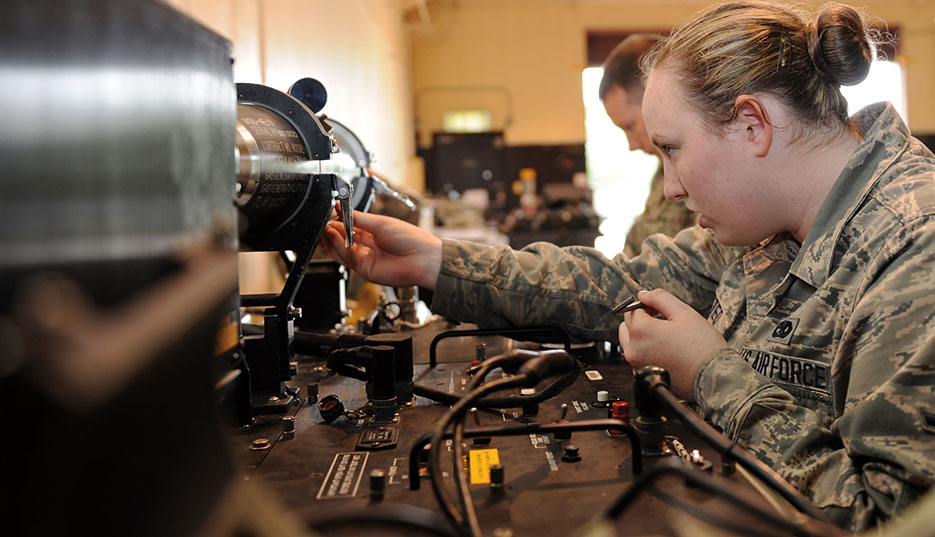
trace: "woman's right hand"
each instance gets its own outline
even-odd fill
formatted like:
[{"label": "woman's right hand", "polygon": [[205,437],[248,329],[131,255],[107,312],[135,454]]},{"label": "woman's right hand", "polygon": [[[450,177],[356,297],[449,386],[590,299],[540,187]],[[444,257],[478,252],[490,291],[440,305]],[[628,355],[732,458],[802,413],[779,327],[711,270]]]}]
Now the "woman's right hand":
[{"label": "woman's right hand", "polygon": [[442,243],[441,239],[422,229],[398,219],[355,211],[353,220],[355,232],[354,243],[350,248],[345,247],[345,230],[343,224],[337,221],[330,221],[326,227],[321,244],[334,260],[345,265],[368,280],[379,284],[397,286],[415,285],[433,290],[440,270]]},{"label": "woman's right hand", "polygon": [[[718,352],[728,347],[724,338],[708,320],[691,307],[663,289],[657,289],[650,291],[640,291],[636,297],[648,308],[625,313],[625,322],[620,325],[618,335],[625,359],[635,370],[648,366],[656,366],[666,368],[670,375],[672,392],[689,401],[694,401],[694,385],[699,372]],[[663,318],[655,317],[658,312]]]}]

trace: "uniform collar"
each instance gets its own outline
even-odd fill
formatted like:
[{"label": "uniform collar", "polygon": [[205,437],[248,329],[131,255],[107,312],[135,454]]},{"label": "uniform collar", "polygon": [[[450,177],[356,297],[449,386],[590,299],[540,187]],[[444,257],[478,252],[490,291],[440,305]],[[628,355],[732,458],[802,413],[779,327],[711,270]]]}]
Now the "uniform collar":
[{"label": "uniform collar", "polygon": [[835,245],[841,237],[843,230],[860,208],[884,173],[907,149],[911,133],[890,103],[882,102],[863,108],[852,118],[862,130],[864,136],[857,149],[836,181],[820,209],[789,272],[817,289],[827,279],[831,271],[835,252]]}]

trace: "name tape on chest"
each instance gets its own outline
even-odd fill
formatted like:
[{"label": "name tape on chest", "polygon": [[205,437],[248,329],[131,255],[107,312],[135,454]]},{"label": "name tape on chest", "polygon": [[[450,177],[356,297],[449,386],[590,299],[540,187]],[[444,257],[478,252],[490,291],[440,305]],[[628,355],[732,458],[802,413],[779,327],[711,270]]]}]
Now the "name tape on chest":
[{"label": "name tape on chest", "polygon": [[745,348],[741,353],[745,360],[755,371],[779,385],[794,395],[825,400],[830,399],[830,369],[829,364],[816,360],[786,355],[760,350]]}]

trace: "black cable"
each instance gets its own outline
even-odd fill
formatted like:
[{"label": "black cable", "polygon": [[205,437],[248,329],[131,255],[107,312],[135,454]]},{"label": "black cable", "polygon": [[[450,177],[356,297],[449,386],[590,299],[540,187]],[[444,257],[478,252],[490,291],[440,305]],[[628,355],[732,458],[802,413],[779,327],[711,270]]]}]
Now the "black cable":
[{"label": "black cable", "polygon": [[[474,406],[487,409],[498,408],[517,408],[529,404],[537,404],[556,396],[574,383],[580,373],[580,368],[575,368],[552,382],[544,388],[536,391],[535,395],[526,396],[498,397],[484,397],[474,402]],[[459,396],[416,384],[413,393],[440,403],[452,405],[458,402]],[[568,354],[558,350],[552,350],[539,353],[531,351],[515,350],[510,353],[502,356],[511,356],[515,354],[520,354],[537,356],[558,353]],[[497,356],[484,361],[484,364],[501,357]]]},{"label": "black cable", "polygon": [[[475,407],[487,409],[518,408],[530,404],[538,404],[562,392],[576,380],[580,371],[575,370],[557,379],[532,396],[519,396],[483,398],[475,402]],[[333,371],[343,376],[367,382],[367,375],[360,367],[356,354],[360,347],[338,348],[330,352],[326,361],[326,366]],[[418,384],[414,384],[413,393],[436,402],[449,405],[453,405],[460,399],[459,395],[444,392]],[[541,354],[533,351],[515,350],[510,353],[494,357],[484,361],[482,369],[489,364],[500,365],[498,359],[503,358],[510,360],[519,355],[524,361]],[[475,374],[475,378],[480,375],[482,379],[492,367],[481,374],[481,369]],[[560,351],[544,351],[548,352],[562,352]]]},{"label": "black cable", "polygon": [[[486,409],[519,408],[528,404],[538,404],[562,392],[576,380],[580,371],[574,370],[557,379],[532,396],[488,397],[476,401],[474,406]],[[365,371],[359,367],[361,363],[357,360],[356,353],[359,347],[338,349],[329,354],[326,365],[329,369],[343,376],[367,382],[368,378]],[[451,405],[455,404],[461,396],[433,389],[419,384],[414,384],[414,394],[441,403]],[[526,360],[541,354],[531,351],[523,351],[517,350],[510,354],[494,357],[484,361],[482,367],[492,364],[491,369],[498,364],[497,359],[502,358],[512,358],[513,353],[527,353]],[[485,376],[489,370],[480,370],[475,374],[475,378]],[[562,352],[560,351],[546,351],[550,352]]]},{"label": "black cable", "polygon": [[[458,415],[452,417],[456,424],[453,454],[454,458],[453,470],[456,480],[459,503],[463,510],[463,516],[466,520],[467,528],[471,535],[477,537],[481,535],[477,516],[470,493],[469,485],[463,469],[463,450],[461,446],[463,435],[463,418],[466,413],[462,410]],[[490,371],[497,367],[514,370],[523,363],[534,358],[551,355],[559,351],[547,351],[547,353],[538,353],[530,351],[517,350],[510,353],[485,360],[465,389],[466,394],[476,389]],[[357,355],[358,347],[337,349],[328,354],[327,366],[342,375],[364,381],[368,378],[364,371],[359,369],[360,361]],[[533,400],[537,402],[547,399],[562,391],[576,379],[581,367],[575,367],[567,373],[552,383],[533,397],[491,398],[490,402],[503,403],[500,407],[523,406]],[[451,506],[436,494],[436,498],[444,510],[451,510]],[[440,489],[441,485],[433,482],[433,490]],[[456,506],[451,512],[459,513]],[[460,399],[455,397],[455,403]]]},{"label": "black cable", "polygon": [[463,513],[468,531],[472,537],[482,537],[482,533],[480,529],[479,522],[472,498],[463,460],[463,450],[462,446],[463,436],[463,418],[466,414],[462,412],[462,417],[455,420],[453,442],[454,473],[459,502],[463,509]]},{"label": "black cable", "polygon": [[[556,395],[572,384],[580,372],[580,365],[574,357],[563,351],[536,352],[520,350],[515,350],[510,353],[485,360],[465,389],[465,395],[460,398],[447,394],[443,395],[454,400],[454,406],[439,423],[433,435],[430,453],[430,475],[436,499],[452,523],[459,527],[466,523],[467,529],[472,536],[479,537],[481,533],[467,478],[464,473],[462,440],[463,436],[463,419],[466,414],[465,400],[472,401],[479,399],[485,403],[498,403],[497,408],[517,407],[534,402],[538,403]],[[455,434],[453,450],[454,462],[453,467],[462,514],[458,507],[452,504],[437,476],[441,476],[440,465],[440,440],[451,421],[455,421]],[[532,397],[480,398],[484,395],[498,389],[525,384],[530,379],[536,380],[552,375],[549,362],[563,362],[568,371]],[[358,348],[341,348],[330,352],[326,363],[329,368],[343,375],[365,381],[367,375],[359,368],[360,362],[357,356]],[[528,374],[493,382],[494,389],[476,389],[487,374],[495,368],[513,369],[539,358]],[[417,395],[423,395],[425,390],[436,391],[416,385],[414,390]]]},{"label": "black cable", "polygon": [[716,449],[724,457],[734,460],[789,502],[801,512],[823,523],[831,523],[827,516],[819,510],[799,491],[792,486],[775,471],[759,459],[735,444],[731,440],[708,424],[680,402],[671,392],[667,384],[667,373],[662,368],[642,368],[637,375],[637,383],[643,382],[646,389],[655,395],[662,404],[704,441]]},{"label": "black cable", "polygon": [[[563,351],[546,351],[524,361],[518,373],[512,377],[494,380],[467,393],[441,418],[433,431],[429,455],[429,465],[430,479],[435,497],[446,516],[456,527],[463,528],[465,523],[464,517],[450,499],[441,482],[440,445],[448,426],[453,420],[458,419],[473,402],[494,391],[520,386],[534,386],[543,379],[553,376],[565,375],[573,371],[577,374],[581,366],[574,357]],[[472,384],[481,380],[473,379]]]},{"label": "black cable", "polygon": [[435,511],[407,504],[382,504],[375,506],[371,505],[365,509],[326,514],[306,520],[306,524],[318,532],[326,533],[347,525],[357,524],[375,527],[377,529],[384,529],[388,525],[396,525],[405,528],[419,530],[442,537],[461,537],[451,530],[446,520]]},{"label": "black cable", "polygon": [[[528,396],[496,397],[483,398],[475,402],[474,406],[486,409],[517,408],[530,404],[538,404],[559,394],[574,383],[580,371],[574,370],[554,381],[534,395]],[[369,380],[357,357],[360,347],[339,347],[329,352],[325,364],[331,370],[340,375],[365,382]],[[461,396],[441,391],[416,383],[413,387],[414,394],[439,403],[450,405],[457,403]],[[544,353],[517,349],[509,353],[487,359],[483,362],[482,369],[489,364],[500,365],[499,359],[504,358],[508,363],[519,357],[524,361]],[[493,367],[476,373],[475,377],[483,378]],[[544,351],[547,353],[563,351]]]},{"label": "black cable", "polygon": [[[632,459],[632,472],[635,477],[642,474],[641,444],[637,433],[631,425],[624,424],[621,420],[613,419],[597,419],[593,420],[583,420],[564,423],[553,423],[545,424],[534,422],[470,429],[464,430],[464,436],[468,438],[483,436],[487,437],[514,436],[526,436],[532,434],[544,434],[562,432],[570,433],[583,431],[604,430],[610,429],[621,430],[626,434],[630,444]],[[432,433],[426,433],[415,441],[410,449],[409,458],[409,490],[420,490],[419,469],[419,455],[431,441]],[[451,438],[450,433],[446,433],[445,438]]]},{"label": "black cable", "polygon": [[463,528],[465,519],[450,499],[441,482],[440,449],[441,441],[450,422],[462,412],[475,400],[494,391],[523,385],[527,382],[528,374],[521,374],[513,377],[494,380],[464,395],[439,421],[433,431],[432,439],[430,443],[429,462],[430,480],[435,498],[446,517],[456,528]]},{"label": "black cable", "polygon": [[782,537],[787,534],[767,533],[758,528],[751,527],[737,522],[717,514],[710,509],[701,508],[697,505],[687,502],[667,493],[655,485],[651,485],[646,488],[651,494],[673,508],[681,510],[691,516],[708,524],[745,537]]},{"label": "black cable", "polygon": [[[494,408],[512,408],[522,406],[527,404],[540,403],[560,393],[574,382],[579,372],[575,371],[567,374],[554,381],[541,390],[537,390],[536,394],[532,396],[487,397],[474,402],[478,408],[496,409]],[[452,396],[457,400],[458,396]]]},{"label": "black cable", "polygon": [[688,469],[679,460],[662,461],[655,467],[643,475],[614,502],[605,512],[605,516],[613,520],[619,518],[641,493],[659,478],[667,474],[678,475],[693,485],[715,495],[727,498],[746,511],[775,525],[786,529],[796,535],[804,537],[840,537],[843,533],[840,529],[828,523],[815,519],[806,519],[801,523],[796,523],[767,511],[749,502],[733,491],[729,482],[698,470]]},{"label": "black cable", "polygon": [[[475,401],[475,407],[487,409],[516,408],[529,404],[540,403],[562,392],[576,380],[580,371],[572,371],[554,381],[532,396],[488,397]],[[443,392],[417,384],[413,387],[415,394],[443,404],[453,405],[461,398],[457,395]]]},{"label": "black cable", "polygon": [[343,376],[360,380],[365,382],[369,380],[365,371],[366,364],[360,358],[359,353],[362,347],[356,347],[335,349],[328,354],[325,366]]},{"label": "black cable", "polygon": [[[455,426],[453,436],[454,447],[453,452],[454,472],[458,496],[469,531],[473,537],[481,537],[479,522],[471,494],[463,462],[463,424],[466,413],[462,412],[461,416],[455,420]],[[483,381],[487,374],[497,367],[505,367],[509,364],[530,358],[516,353],[498,356],[484,361],[466,387],[464,392],[468,393],[476,389]]]},{"label": "black cable", "polygon": [[[515,350],[509,353],[495,356],[483,361],[466,386],[464,392],[465,394],[470,392],[477,388],[491,371],[498,367],[515,372],[525,362],[540,355],[541,354],[533,351]],[[461,397],[452,395],[455,399],[451,402],[456,403]]]},{"label": "black cable", "polygon": [[445,331],[436,335],[431,342],[429,349],[429,367],[433,369],[437,366],[437,359],[436,352],[438,344],[445,339],[457,337],[480,336],[504,336],[519,340],[523,335],[526,339],[539,337],[549,334],[558,335],[564,344],[564,351],[571,352],[571,338],[564,329],[553,326],[544,326],[542,327],[504,328]]}]

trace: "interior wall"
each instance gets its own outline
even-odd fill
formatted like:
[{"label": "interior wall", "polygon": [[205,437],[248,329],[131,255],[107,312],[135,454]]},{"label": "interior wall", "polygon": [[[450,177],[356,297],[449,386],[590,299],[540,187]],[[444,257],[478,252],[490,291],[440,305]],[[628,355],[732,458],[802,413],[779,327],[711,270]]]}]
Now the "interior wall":
[{"label": "interior wall", "polygon": [[[581,143],[585,138],[581,89],[581,72],[586,66],[586,35],[589,30],[617,30],[638,31],[666,29],[685,21],[709,2],[660,0],[432,0],[428,3],[432,30],[412,34],[414,111],[420,144],[429,144],[433,130],[441,130],[444,110],[488,107],[493,113],[493,129],[504,129],[506,144]],[[910,127],[920,133],[935,132],[935,0],[864,0],[859,4],[872,17],[901,28],[902,57],[898,58],[905,67]],[[796,2],[818,8],[823,1]]]},{"label": "interior wall", "polygon": [[316,78],[324,84],[328,92],[328,102],[322,112],[351,128],[374,156],[374,168],[400,186],[421,190],[423,183],[421,169],[415,161],[411,100],[410,44],[403,18],[404,0],[166,0],[172,5],[232,41],[235,55],[234,76],[236,82],[260,83],[285,91],[295,81],[304,77]]},{"label": "interior wall", "polygon": [[[312,77],[322,82],[328,93],[328,101],[322,112],[338,120],[355,132],[374,156],[373,167],[396,186],[421,191],[425,185],[423,168],[415,157],[411,102],[410,42],[403,20],[405,0],[165,0],[170,4],[231,41],[235,57],[233,68],[235,82],[261,83],[283,91],[299,78]],[[283,283],[282,269],[277,268],[276,253],[254,253],[240,255],[240,288],[242,293],[278,293]]]}]

